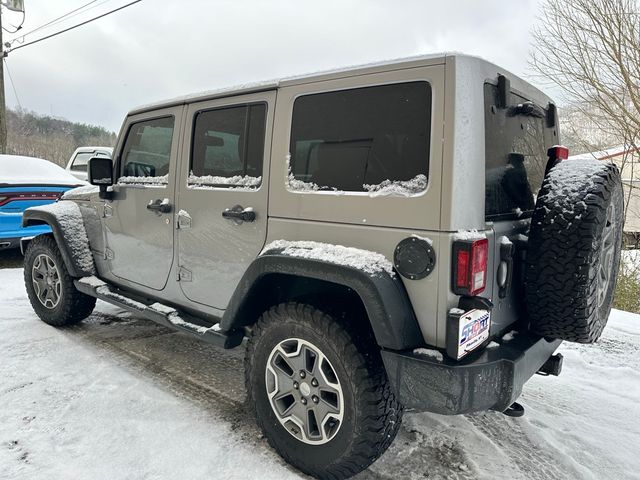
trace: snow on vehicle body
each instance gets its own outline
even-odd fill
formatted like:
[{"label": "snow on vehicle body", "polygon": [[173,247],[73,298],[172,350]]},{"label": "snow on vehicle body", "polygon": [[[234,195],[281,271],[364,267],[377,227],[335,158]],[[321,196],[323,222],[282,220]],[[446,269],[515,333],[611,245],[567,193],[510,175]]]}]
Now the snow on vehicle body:
[{"label": "snow on vehicle body", "polygon": [[[265,436],[284,457],[303,471],[327,479],[357,473],[382,453],[394,438],[404,406],[448,415],[490,409],[507,411],[518,397],[525,382],[536,372],[559,374],[562,357],[552,355],[562,339],[587,342],[598,338],[610,306],[621,237],[617,171],[603,164],[588,162],[572,182],[586,187],[564,207],[553,193],[568,170],[561,147],[555,105],[541,91],[490,63],[463,55],[438,55],[391,62],[186,97],[136,109],[127,116],[114,151],[114,160],[91,159],[88,177],[101,191],[70,193],[59,204],[77,203],[93,256],[95,272],[75,259],[75,247],[66,247],[54,210],[29,210],[25,223],[51,223],[69,279],[61,291],[82,306],[72,319],[44,308],[30,292],[35,309],[46,322],[63,325],[90,313],[95,296],[140,313],[150,319],[228,348],[238,346],[248,334],[246,386]],[[546,272],[550,253],[559,256],[565,240],[572,248],[558,264],[570,273],[559,288]],[[560,225],[584,231],[589,221],[589,236],[578,243],[559,231],[551,240],[546,231]],[[598,285],[598,309],[572,308],[573,298],[592,299]],[[553,302],[545,304],[535,294],[551,285],[556,292]],[[53,246],[33,244],[41,255]],[[34,282],[25,268],[27,287]],[[356,379],[346,372],[362,371]]]},{"label": "snow on vehicle body", "polygon": [[54,202],[65,192],[77,186],[85,184],[69,175],[61,168],[47,160],[14,155],[0,155],[0,250],[19,247],[21,238],[34,236],[45,233],[50,233],[51,229],[47,225],[22,226],[22,217],[24,210],[30,207],[44,205]]}]

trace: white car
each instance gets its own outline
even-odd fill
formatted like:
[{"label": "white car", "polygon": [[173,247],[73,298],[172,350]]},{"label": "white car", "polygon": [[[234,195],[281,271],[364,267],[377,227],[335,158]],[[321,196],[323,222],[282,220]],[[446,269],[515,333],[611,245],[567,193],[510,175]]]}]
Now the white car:
[{"label": "white car", "polygon": [[71,156],[67,165],[66,170],[78,179],[86,181],[87,179],[87,165],[89,159],[98,156],[102,156],[111,158],[114,149],[110,147],[92,146],[88,146],[86,147],[78,147]]}]

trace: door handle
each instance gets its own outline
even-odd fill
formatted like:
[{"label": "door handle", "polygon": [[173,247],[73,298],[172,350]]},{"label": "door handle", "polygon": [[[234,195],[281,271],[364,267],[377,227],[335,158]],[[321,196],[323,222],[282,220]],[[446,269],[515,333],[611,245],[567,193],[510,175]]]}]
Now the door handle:
[{"label": "door handle", "polygon": [[159,213],[170,213],[172,209],[170,202],[168,198],[160,199],[150,200],[146,207],[148,210],[155,211]]},{"label": "door handle", "polygon": [[222,213],[223,218],[229,219],[233,220],[237,225],[244,222],[253,222],[256,218],[256,214],[252,207],[243,208],[243,207],[239,205],[235,205],[234,207],[225,209]]}]

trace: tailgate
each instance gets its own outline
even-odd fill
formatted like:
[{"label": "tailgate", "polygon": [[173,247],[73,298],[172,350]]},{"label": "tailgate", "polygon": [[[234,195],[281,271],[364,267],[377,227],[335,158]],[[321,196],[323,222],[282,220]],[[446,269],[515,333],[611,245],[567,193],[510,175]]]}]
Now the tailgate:
[{"label": "tailgate", "polygon": [[[494,305],[491,315],[491,335],[497,334],[505,330],[509,330],[508,326],[516,321],[525,318],[524,285],[524,251],[523,246],[529,226],[528,219],[516,222],[511,221],[495,222],[489,236],[491,255],[490,253],[487,292]],[[511,249],[512,255],[507,254]]]}]

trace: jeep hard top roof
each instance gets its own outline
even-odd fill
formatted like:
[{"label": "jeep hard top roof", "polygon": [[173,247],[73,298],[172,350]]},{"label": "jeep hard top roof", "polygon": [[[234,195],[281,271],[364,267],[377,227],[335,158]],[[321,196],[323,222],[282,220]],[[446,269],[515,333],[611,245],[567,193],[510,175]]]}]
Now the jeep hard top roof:
[{"label": "jeep hard top roof", "polygon": [[[186,95],[137,107],[130,111],[129,115],[137,114],[163,108],[220,98],[269,90],[294,85],[382,72],[394,70],[444,64],[455,59],[456,63],[482,64],[484,70],[490,70],[508,76],[511,80],[515,79],[525,82],[509,72],[479,57],[453,52],[414,56],[340,68],[278,79],[250,83]],[[546,97],[542,92],[527,84],[527,92],[535,91],[535,97]]]}]

